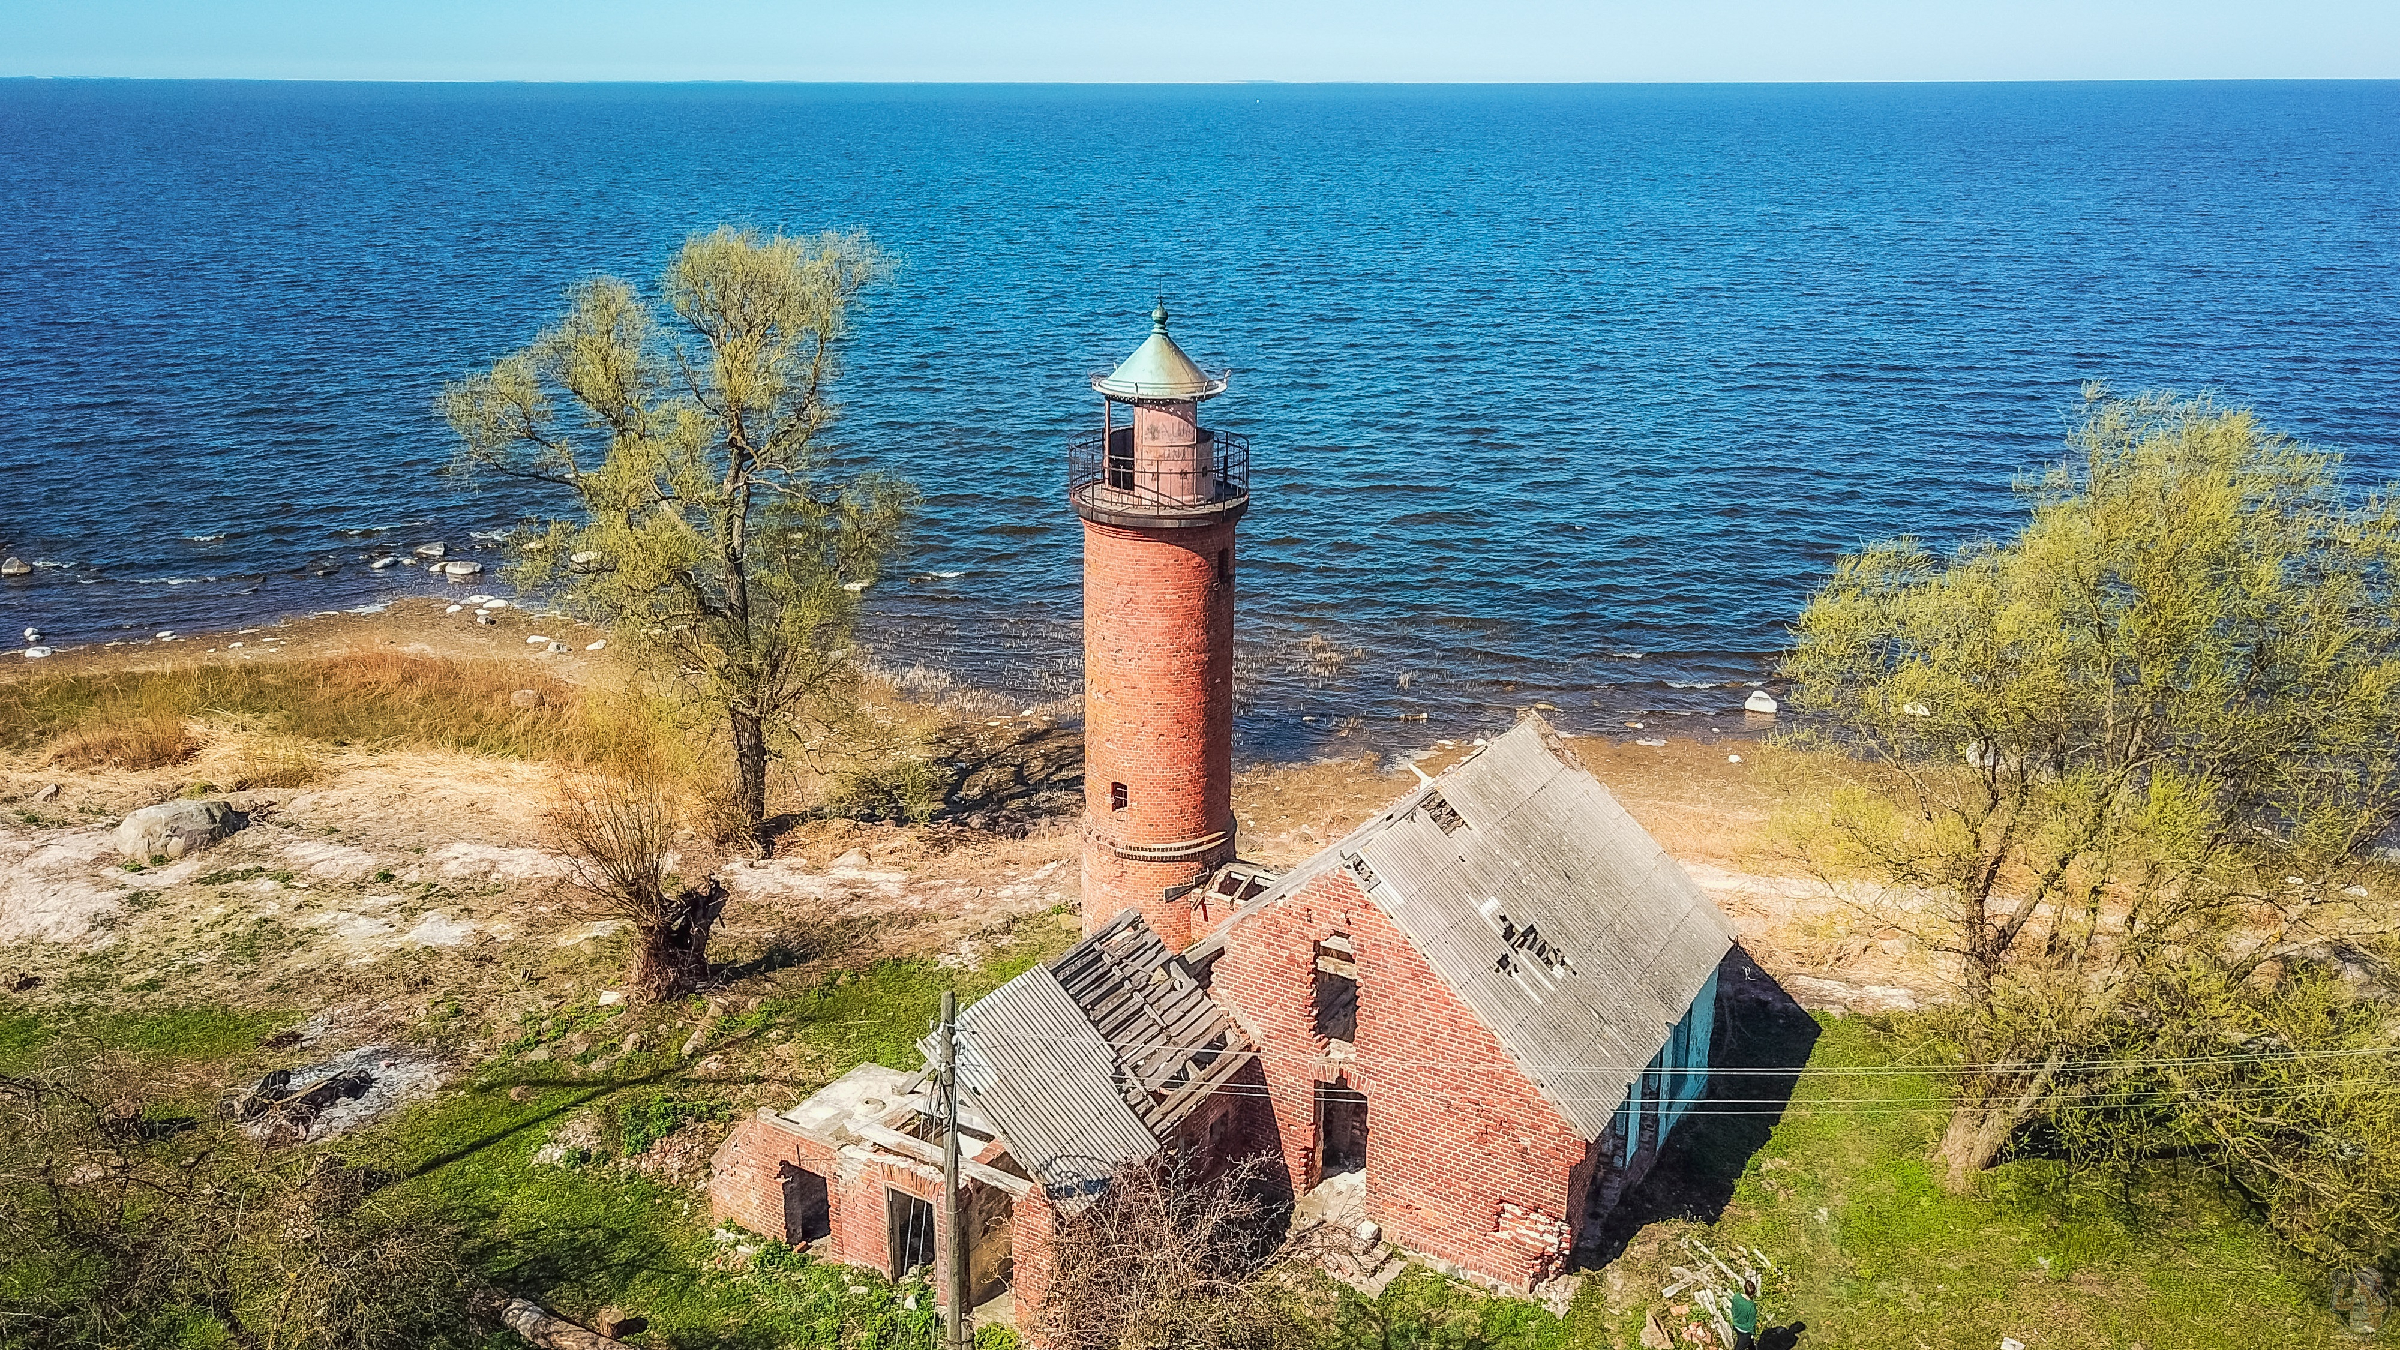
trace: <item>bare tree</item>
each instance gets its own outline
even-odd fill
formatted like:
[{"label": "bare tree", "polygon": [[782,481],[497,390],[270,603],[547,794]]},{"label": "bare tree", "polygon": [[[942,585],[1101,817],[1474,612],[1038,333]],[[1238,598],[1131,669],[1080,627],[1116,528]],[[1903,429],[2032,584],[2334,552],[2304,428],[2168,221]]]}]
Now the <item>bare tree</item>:
[{"label": "bare tree", "polygon": [[1263,1163],[1253,1159],[1203,1181],[1174,1159],[1155,1157],[1123,1167],[1100,1197],[1060,1221],[1053,1245],[1055,1273],[1044,1303],[1039,1340],[1054,1350],[1176,1350],[1204,1345],[1215,1350],[1269,1350],[1301,1344],[1299,1329],[1261,1278],[1275,1243],[1262,1193]]},{"label": "bare tree", "polygon": [[682,883],[670,869],[680,833],[675,798],[654,774],[638,770],[626,776],[587,774],[563,782],[546,819],[551,842],[569,863],[568,886],[596,913],[624,921],[634,932],[633,964],[627,978],[631,996],[643,1002],[674,998],[695,988],[708,974],[707,945],[728,898],[722,882],[711,872],[694,884]]}]

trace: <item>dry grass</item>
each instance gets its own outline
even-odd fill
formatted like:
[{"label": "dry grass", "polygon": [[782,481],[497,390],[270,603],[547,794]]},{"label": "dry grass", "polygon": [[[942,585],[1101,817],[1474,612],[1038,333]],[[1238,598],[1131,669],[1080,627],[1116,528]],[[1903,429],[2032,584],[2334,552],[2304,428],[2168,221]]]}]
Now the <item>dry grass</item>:
[{"label": "dry grass", "polygon": [[[574,762],[610,757],[625,733],[588,714],[584,697],[574,686],[511,662],[357,650],[320,658],[238,666],[202,662],[152,669],[32,676],[0,683],[0,749],[43,752],[51,763],[145,769],[183,761],[201,748],[192,724],[229,726],[263,735],[262,748],[246,771],[262,786],[308,774],[301,742],[369,749],[430,748],[509,757]],[[528,688],[541,696],[534,707],[514,707],[511,695]]]},{"label": "dry grass", "polygon": [[288,738],[264,737],[251,740],[234,755],[227,767],[225,788],[232,791],[254,791],[267,788],[296,788],[316,781],[325,772],[322,763],[310,753],[305,743]]},{"label": "dry grass", "polygon": [[182,716],[171,713],[138,713],[118,721],[83,725],[52,740],[42,760],[48,765],[66,768],[144,770],[184,763],[200,750],[201,744]]}]

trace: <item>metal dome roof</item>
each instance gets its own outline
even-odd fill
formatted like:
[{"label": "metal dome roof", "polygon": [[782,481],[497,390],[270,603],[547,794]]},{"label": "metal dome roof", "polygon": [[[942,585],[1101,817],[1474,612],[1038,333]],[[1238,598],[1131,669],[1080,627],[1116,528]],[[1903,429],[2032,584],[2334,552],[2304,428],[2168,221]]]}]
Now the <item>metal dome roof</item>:
[{"label": "metal dome roof", "polygon": [[1153,330],[1147,339],[1111,374],[1093,379],[1093,387],[1112,399],[1203,400],[1224,392],[1226,379],[1207,375],[1168,335],[1168,314],[1162,303],[1152,312]]}]

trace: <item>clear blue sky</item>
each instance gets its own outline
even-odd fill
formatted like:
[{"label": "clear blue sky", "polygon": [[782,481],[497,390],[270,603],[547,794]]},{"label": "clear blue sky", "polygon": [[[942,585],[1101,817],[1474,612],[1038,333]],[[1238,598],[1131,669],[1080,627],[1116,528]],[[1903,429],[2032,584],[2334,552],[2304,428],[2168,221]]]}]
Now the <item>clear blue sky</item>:
[{"label": "clear blue sky", "polygon": [[1906,80],[2400,77],[2400,0],[1990,0],[1819,0],[1818,4],[1761,0],[1184,0],[851,0],[712,0],[682,4],[653,0],[0,0],[0,75],[478,80],[1191,81],[1597,81]]}]

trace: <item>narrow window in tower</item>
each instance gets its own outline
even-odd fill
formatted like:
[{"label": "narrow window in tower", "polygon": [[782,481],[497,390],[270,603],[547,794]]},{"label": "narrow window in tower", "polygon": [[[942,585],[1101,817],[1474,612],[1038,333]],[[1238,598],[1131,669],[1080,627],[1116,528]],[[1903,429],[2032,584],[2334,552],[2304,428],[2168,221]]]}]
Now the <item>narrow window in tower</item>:
[{"label": "narrow window in tower", "polygon": [[1232,567],[1230,549],[1219,549],[1216,560],[1216,576],[1219,581],[1232,581]]},{"label": "narrow window in tower", "polygon": [[1112,783],[1110,791],[1111,799],[1111,809],[1120,811],[1127,808],[1129,799],[1126,785],[1122,783]]}]

